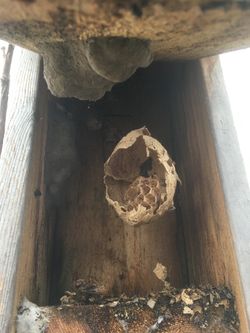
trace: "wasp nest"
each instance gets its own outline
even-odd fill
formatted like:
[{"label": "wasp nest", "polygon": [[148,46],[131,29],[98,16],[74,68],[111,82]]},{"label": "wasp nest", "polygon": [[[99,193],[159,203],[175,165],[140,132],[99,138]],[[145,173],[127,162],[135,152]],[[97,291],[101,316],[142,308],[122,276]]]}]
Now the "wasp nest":
[{"label": "wasp nest", "polygon": [[109,158],[104,165],[104,180],[106,187],[106,198],[109,203],[115,210],[121,219],[125,222],[131,225],[136,225],[149,222],[155,219],[173,207],[173,199],[175,192],[178,177],[175,168],[174,164],[165,149],[156,139],[152,138],[147,128],[143,128],[132,131],[123,138],[117,145]]}]

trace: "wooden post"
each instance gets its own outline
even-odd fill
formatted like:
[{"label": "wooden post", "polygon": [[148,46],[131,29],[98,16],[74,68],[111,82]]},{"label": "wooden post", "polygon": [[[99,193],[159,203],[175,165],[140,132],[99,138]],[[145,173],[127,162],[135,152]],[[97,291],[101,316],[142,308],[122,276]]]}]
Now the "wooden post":
[{"label": "wooden post", "polygon": [[[33,238],[34,234],[34,224],[28,231],[26,227],[28,223],[37,219],[34,215],[29,220],[26,215],[27,204],[30,209],[35,207],[36,200],[32,192],[33,201],[26,201],[30,196],[30,191],[34,191],[37,188],[28,189],[28,184],[31,184],[30,180],[35,181],[32,176],[33,172],[39,173],[39,166],[35,169],[31,169],[32,162],[34,138],[35,120],[41,125],[41,121],[36,119],[35,114],[37,98],[37,91],[40,68],[40,57],[33,53],[16,47],[14,51],[11,67],[10,74],[9,92],[2,151],[0,161],[0,191],[1,195],[0,204],[0,331],[4,333],[14,332],[15,316],[20,299],[20,294],[31,294],[31,290],[33,286],[32,280],[34,272],[31,268],[35,253],[34,246],[36,245]],[[18,275],[18,267],[21,267],[23,274]],[[27,238],[22,238],[25,230]],[[23,286],[18,291],[18,284]]]}]

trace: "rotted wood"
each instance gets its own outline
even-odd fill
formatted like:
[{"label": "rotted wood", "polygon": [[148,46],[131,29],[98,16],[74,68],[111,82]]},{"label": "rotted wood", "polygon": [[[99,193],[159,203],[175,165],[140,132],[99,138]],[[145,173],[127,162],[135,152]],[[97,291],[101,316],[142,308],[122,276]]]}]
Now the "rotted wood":
[{"label": "rotted wood", "polygon": [[153,59],[192,59],[212,55],[234,49],[246,47],[250,45],[249,31],[250,27],[250,7],[248,1],[187,0],[169,1],[162,1],[158,0],[146,1],[137,0],[123,1],[110,0],[106,1],[94,0],[69,2],[65,0],[57,0],[53,1],[46,0],[16,1],[0,0],[0,38],[4,39],[43,54],[45,76],[50,89],[57,96],[64,96],[95,100],[101,97],[117,82],[125,81],[139,67],[147,67]]}]

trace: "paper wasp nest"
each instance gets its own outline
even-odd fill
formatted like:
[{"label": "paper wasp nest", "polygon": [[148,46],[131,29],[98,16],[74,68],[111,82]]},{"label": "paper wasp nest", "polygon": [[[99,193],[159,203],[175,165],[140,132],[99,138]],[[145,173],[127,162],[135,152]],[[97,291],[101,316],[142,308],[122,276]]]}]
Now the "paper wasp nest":
[{"label": "paper wasp nest", "polygon": [[175,192],[178,177],[175,168],[174,164],[165,149],[156,139],[152,138],[147,128],[143,128],[132,131],[122,138],[107,161],[104,166],[104,180],[106,188],[106,198],[109,203],[115,210],[121,219],[125,222],[131,225],[136,225],[149,222],[155,219],[173,207],[173,199]]}]

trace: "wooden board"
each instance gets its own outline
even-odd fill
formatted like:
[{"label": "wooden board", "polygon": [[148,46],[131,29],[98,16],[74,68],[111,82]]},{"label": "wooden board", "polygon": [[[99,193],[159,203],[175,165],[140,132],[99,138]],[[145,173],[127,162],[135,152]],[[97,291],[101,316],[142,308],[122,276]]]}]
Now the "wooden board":
[{"label": "wooden board", "polygon": [[[73,52],[79,55],[84,51],[82,42],[92,38],[105,37],[129,37],[142,40],[149,40],[154,55],[159,59],[187,59],[207,56],[229,50],[250,46],[249,31],[249,18],[250,14],[248,1],[188,0],[142,2],[137,0],[132,1],[120,2],[113,0],[104,3],[99,0],[80,0],[72,3],[65,0],[40,0],[16,1],[0,0],[0,5],[2,9],[0,13],[0,38],[39,52],[52,60],[59,55],[64,56],[63,51],[59,49],[57,43],[65,42],[65,48],[73,47],[80,50]],[[75,58],[71,69],[77,77],[80,64]],[[118,51],[119,63],[126,69],[126,59],[121,61],[123,55]],[[65,55],[64,63],[70,66]],[[60,74],[71,75],[69,71]]]},{"label": "wooden board", "polygon": [[[169,92],[171,107],[174,148],[174,158],[177,164],[182,184],[179,190],[179,212],[184,230],[186,247],[186,257],[188,268],[189,282],[196,284],[226,285],[231,287],[236,297],[238,310],[241,322],[241,332],[248,332],[249,330],[242,287],[241,283],[246,283],[247,275],[240,275],[238,267],[247,267],[248,263],[247,256],[249,252],[246,238],[242,236],[242,229],[248,215],[247,210],[242,212],[243,218],[237,225],[235,214],[235,204],[229,199],[233,190],[226,183],[232,184],[232,175],[231,153],[226,158],[223,144],[229,149],[226,140],[217,140],[225,135],[223,125],[218,126],[219,119],[223,119],[224,115],[230,111],[222,82],[222,76],[216,72],[216,65],[210,67],[211,63],[209,59],[203,61],[202,65],[198,62],[191,62],[177,65],[173,70],[175,77],[172,88]],[[227,129],[227,133],[233,133],[233,128],[231,123]],[[239,255],[239,250],[243,245],[244,258]],[[233,152],[238,156],[239,148],[234,146]],[[235,145],[234,139],[229,142]],[[235,253],[235,240],[237,251]],[[231,173],[227,172],[229,167]]]},{"label": "wooden board", "polygon": [[243,317],[244,311],[243,307],[246,307],[249,322],[250,320],[250,247],[249,243],[250,227],[250,189],[245,170],[231,112],[226,90],[223,84],[223,75],[218,58],[214,57],[213,58],[205,59],[201,61],[203,73],[205,79],[207,92],[209,99],[211,126],[214,139],[219,170],[225,199],[225,203],[229,219],[237,262],[237,267],[239,271],[244,295],[241,300],[239,292],[238,305]]},{"label": "wooden board", "polygon": [[46,143],[47,127],[48,91],[40,71],[39,81],[36,84],[37,92],[36,102],[34,106],[32,145],[30,153],[30,157],[28,173],[28,177],[26,180],[26,193],[23,211],[23,217],[24,223],[22,229],[22,233],[20,237],[20,249],[17,268],[16,300],[17,304],[23,297],[27,297],[40,305],[44,305],[48,304],[49,297],[50,279],[50,262],[52,243],[53,225],[49,225],[46,216],[44,200],[45,202],[44,163]]},{"label": "wooden board", "polygon": [[[33,215],[36,209],[32,210],[32,214],[28,217],[25,213],[25,205],[31,196],[34,196],[34,192],[31,193],[27,192],[30,179],[35,187],[34,177],[34,173],[39,172],[39,167],[31,162],[33,152],[32,148],[34,136],[34,128],[38,79],[40,66],[40,59],[38,55],[21,49],[17,47],[14,52],[11,68],[10,75],[9,95],[2,152],[0,162],[0,191],[1,195],[0,200],[0,332],[5,333],[12,332],[15,314],[20,300],[16,296],[18,284],[22,285],[23,290],[18,292],[24,292],[31,296],[32,282],[34,271],[30,266],[30,262],[34,259],[34,228],[26,230],[26,235],[22,242],[22,235],[30,218],[35,219]],[[18,276],[18,265],[19,261],[23,264],[21,268],[22,274]],[[27,203],[34,208],[34,201]],[[38,118],[36,122],[41,123]],[[30,169],[32,165],[35,169]],[[36,190],[33,186],[32,191]],[[23,258],[23,262],[19,260]]]},{"label": "wooden board", "polygon": [[67,0],[20,0],[16,1],[0,0],[0,38],[39,53],[43,56],[44,61],[45,77],[52,93],[61,97],[74,97],[85,100],[97,100],[116,83],[126,80],[137,68],[147,66],[154,59],[195,59],[249,46],[250,42],[249,32],[250,26],[250,8],[248,0],[221,1],[215,0],[184,0],[166,1],[132,0],[124,1],[110,0],[106,1],[94,0],[79,0],[71,2]]},{"label": "wooden board", "polygon": [[2,43],[0,42],[1,49],[3,54],[0,55],[0,74],[1,78],[0,85],[0,156],[1,154],[4,134],[5,128],[5,122],[7,107],[8,100],[9,84],[9,76],[12,58],[14,47],[11,45],[7,43]]}]

